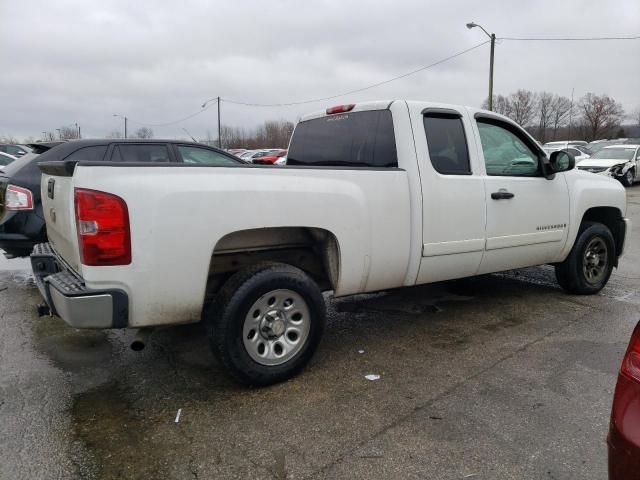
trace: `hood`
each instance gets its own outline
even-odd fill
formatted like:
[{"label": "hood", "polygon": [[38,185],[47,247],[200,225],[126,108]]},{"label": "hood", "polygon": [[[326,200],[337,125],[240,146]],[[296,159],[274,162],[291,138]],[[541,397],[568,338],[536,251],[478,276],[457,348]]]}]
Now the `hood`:
[{"label": "hood", "polygon": [[618,160],[608,159],[592,159],[588,158],[579,162],[578,166],[582,168],[583,167],[603,167],[610,168],[616,165],[621,165],[626,164],[629,160],[622,160],[616,159]]}]

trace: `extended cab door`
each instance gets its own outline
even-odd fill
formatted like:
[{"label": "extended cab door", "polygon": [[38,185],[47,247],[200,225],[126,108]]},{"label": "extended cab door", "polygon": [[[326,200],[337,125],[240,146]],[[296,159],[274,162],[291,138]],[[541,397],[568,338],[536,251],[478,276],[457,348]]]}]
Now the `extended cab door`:
[{"label": "extended cab door", "polygon": [[411,114],[422,189],[423,222],[422,229],[422,256],[417,283],[424,283],[476,275],[483,255],[485,240],[485,195],[481,164],[477,154],[472,127],[472,120],[464,109],[432,107],[421,108],[414,104]]},{"label": "extended cab door", "polygon": [[562,172],[551,179],[544,178],[542,171],[540,150],[526,133],[516,125],[493,116],[476,114],[475,124],[481,144],[480,148],[486,172],[484,179],[486,190],[487,220],[486,229],[486,251],[479,270],[480,274],[558,261],[567,238],[569,219],[569,198],[567,182]]}]

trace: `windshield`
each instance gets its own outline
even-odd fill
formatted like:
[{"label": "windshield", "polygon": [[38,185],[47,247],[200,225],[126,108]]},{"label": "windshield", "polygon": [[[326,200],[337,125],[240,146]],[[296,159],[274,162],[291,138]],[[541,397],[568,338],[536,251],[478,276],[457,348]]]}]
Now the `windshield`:
[{"label": "windshield", "polygon": [[591,159],[602,159],[625,160],[632,160],[635,149],[629,148],[605,148],[591,155]]}]

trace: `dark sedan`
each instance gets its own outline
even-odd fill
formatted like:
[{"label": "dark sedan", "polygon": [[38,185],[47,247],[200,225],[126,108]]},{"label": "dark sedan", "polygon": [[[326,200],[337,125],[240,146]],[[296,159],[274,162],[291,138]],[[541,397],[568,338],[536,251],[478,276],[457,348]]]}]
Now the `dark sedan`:
[{"label": "dark sedan", "polygon": [[4,249],[6,257],[29,256],[34,245],[47,240],[45,221],[43,216],[40,192],[41,173],[37,164],[46,161],[95,161],[118,162],[157,162],[214,165],[245,163],[236,157],[221,150],[196,143],[165,140],[116,140],[94,139],[92,140],[79,140],[62,143],[38,155],[36,153],[28,154],[14,161],[0,173],[0,248]]}]

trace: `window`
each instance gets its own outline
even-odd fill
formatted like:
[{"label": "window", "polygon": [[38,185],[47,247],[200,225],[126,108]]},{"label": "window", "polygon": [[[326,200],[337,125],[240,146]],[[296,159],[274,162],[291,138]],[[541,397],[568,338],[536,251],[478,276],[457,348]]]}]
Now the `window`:
[{"label": "window", "polygon": [[471,174],[468,150],[462,120],[459,116],[452,114],[427,114],[424,116],[423,120],[431,162],[434,168],[438,173],[452,175],[466,175]]},{"label": "window", "polygon": [[397,167],[397,156],[391,111],[385,110],[376,110],[332,115],[302,122],[297,125],[293,135],[287,158],[287,165],[375,167]]},{"label": "window", "polygon": [[102,161],[106,153],[107,149],[107,145],[100,145],[98,146],[93,146],[81,148],[72,153],[63,160],[88,161]]},{"label": "window", "polygon": [[581,156],[582,154],[582,152],[574,148],[570,148],[566,150],[574,157],[577,156]]},{"label": "window", "polygon": [[115,147],[111,160],[115,162],[171,162],[167,146],[163,144],[120,144]]},{"label": "window", "polygon": [[478,125],[484,156],[487,175],[506,176],[522,176],[526,177],[541,176],[540,171],[538,157],[532,148],[508,129],[488,121],[480,120]]},{"label": "window", "polygon": [[234,165],[241,163],[228,156],[213,150],[198,147],[182,145],[178,145],[177,147],[182,159],[185,164],[195,164],[219,166]]}]

